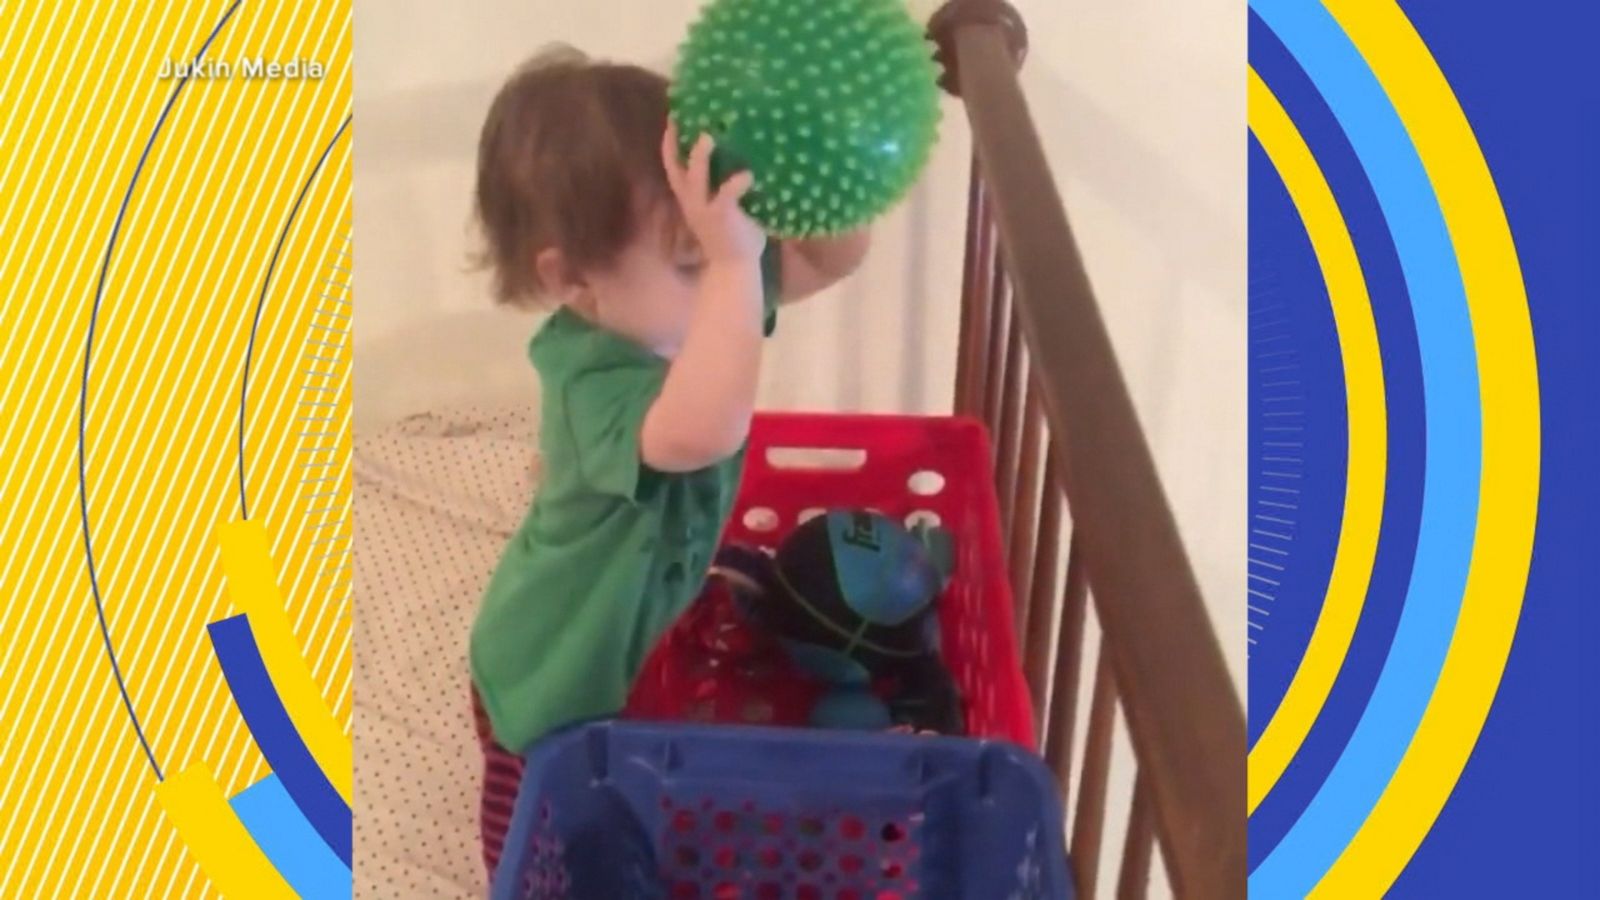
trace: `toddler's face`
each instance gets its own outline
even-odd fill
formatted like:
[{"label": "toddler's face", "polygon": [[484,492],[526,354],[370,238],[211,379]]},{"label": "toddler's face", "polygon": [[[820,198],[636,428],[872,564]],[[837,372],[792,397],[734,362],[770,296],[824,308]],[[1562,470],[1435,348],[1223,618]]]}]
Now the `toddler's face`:
[{"label": "toddler's face", "polygon": [[654,210],[609,270],[590,274],[586,279],[594,301],[594,315],[599,324],[667,358],[675,356],[681,346],[692,317],[697,285],[704,263],[699,247],[687,230],[670,218],[668,208]]}]

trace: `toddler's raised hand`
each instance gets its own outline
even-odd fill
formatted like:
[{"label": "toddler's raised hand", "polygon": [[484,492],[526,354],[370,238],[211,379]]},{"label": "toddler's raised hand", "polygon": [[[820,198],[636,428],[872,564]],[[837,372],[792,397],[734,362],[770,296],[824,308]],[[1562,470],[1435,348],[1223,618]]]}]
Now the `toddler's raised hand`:
[{"label": "toddler's raised hand", "polygon": [[761,227],[744,212],[738,203],[753,184],[753,175],[745,170],[730,177],[713,193],[710,186],[710,161],[715,144],[709,134],[702,134],[691,150],[687,164],[680,163],[678,157],[678,135],[675,123],[669,121],[663,138],[662,157],[668,183],[683,214],[686,224],[697,240],[707,263],[747,263],[758,260],[765,246],[766,236]]}]

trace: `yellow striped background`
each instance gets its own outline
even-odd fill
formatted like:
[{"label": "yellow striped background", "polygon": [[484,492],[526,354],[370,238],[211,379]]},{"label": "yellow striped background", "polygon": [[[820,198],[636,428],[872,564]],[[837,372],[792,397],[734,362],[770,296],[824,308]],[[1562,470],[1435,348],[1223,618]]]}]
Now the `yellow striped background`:
[{"label": "yellow striped background", "polygon": [[[214,894],[154,798],[155,778],[123,707],[101,639],[86,561],[78,492],[78,418],[86,339],[102,263],[127,187],[176,83],[156,77],[163,59],[191,60],[229,10],[231,3],[4,2],[0,4],[0,291],[0,636],[0,897],[182,897]],[[233,614],[219,566],[218,528],[240,516],[235,441],[244,352],[272,250],[314,165],[350,112],[350,4],[346,1],[261,4],[242,0],[210,46],[206,58],[234,62],[244,56],[321,60],[328,69],[319,81],[192,80],[182,89],[148,155],[110,257],[93,344],[85,434],[88,513],[108,629],[155,758],[168,774],[204,764],[230,797],[267,774],[211,653],[205,624]],[[252,367],[246,454],[251,520],[265,525],[298,646],[346,734],[350,730],[349,404],[350,134],[336,142],[287,235],[262,311]]]}]

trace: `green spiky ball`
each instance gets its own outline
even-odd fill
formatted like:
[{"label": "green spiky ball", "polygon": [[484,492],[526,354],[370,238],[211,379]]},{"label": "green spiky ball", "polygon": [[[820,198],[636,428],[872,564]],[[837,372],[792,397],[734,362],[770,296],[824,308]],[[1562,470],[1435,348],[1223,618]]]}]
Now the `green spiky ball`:
[{"label": "green spiky ball", "polygon": [[899,0],[714,0],[705,7],[682,47],[671,90],[671,106],[685,152],[701,132],[709,132],[717,141],[713,180],[744,167],[752,171],[756,184],[742,204],[748,213],[776,237],[803,237],[841,233],[860,227],[887,210],[907,193],[929,158],[940,118],[938,76],[932,45]]}]

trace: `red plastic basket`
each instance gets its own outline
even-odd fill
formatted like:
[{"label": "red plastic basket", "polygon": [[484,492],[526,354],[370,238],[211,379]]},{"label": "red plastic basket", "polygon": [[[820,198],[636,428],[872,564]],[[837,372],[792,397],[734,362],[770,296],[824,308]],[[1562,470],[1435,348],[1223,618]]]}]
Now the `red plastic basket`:
[{"label": "red plastic basket", "polygon": [[[933,517],[956,537],[958,556],[952,582],[939,601],[943,657],[963,696],[969,736],[1004,739],[1035,750],[1032,706],[1019,663],[987,432],[980,423],[966,418],[819,414],[758,414],[752,424],[744,479],[724,541],[773,546],[806,516],[828,508],[866,507],[903,520]],[[818,689],[739,621],[733,604],[715,589],[709,590],[656,646],[637,681],[626,712],[629,717],[802,724]]]}]

